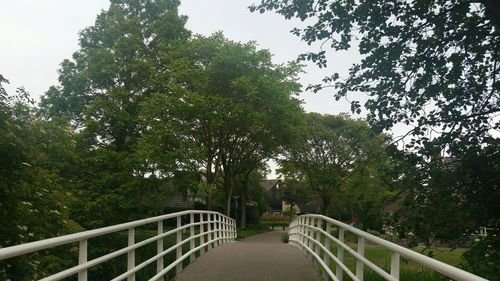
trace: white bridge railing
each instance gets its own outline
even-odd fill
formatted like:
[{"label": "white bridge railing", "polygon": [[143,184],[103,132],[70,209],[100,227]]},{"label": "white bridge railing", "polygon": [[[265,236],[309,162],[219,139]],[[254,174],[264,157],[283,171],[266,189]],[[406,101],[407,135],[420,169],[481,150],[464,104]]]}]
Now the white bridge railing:
[{"label": "white bridge railing", "polygon": [[[177,273],[182,272],[183,261],[189,258],[191,263],[196,257],[196,251],[201,255],[206,251],[221,244],[234,241],[236,237],[236,229],[235,220],[217,212],[189,210],[135,221],[97,229],[4,248],[0,248],[0,261],[6,259],[27,254],[70,243],[79,242],[79,260],[78,265],[41,279],[45,281],[61,279],[78,274],[78,281],[87,281],[89,269],[104,262],[122,255],[127,255],[127,271],[111,280],[135,280],[135,274],[149,264],[156,263],[156,274],[150,280],[163,280],[165,275],[171,270],[175,268]],[[118,250],[93,259],[88,260],[89,239],[122,231],[128,231],[128,246]],[[135,250],[150,243],[157,243],[157,254],[138,265],[135,261]],[[139,242],[135,242],[135,228],[151,224],[157,224],[157,235]],[[176,244],[164,249],[164,238],[170,235],[176,235]],[[176,219],[176,228],[165,231],[164,222],[169,219]],[[164,256],[175,251],[176,255],[175,261],[165,266],[164,261]],[[189,231],[189,236],[183,240],[182,233]],[[183,252],[183,246],[189,244],[188,252]],[[198,239],[198,245],[194,242]]]},{"label": "white bridge railing", "polygon": [[[325,280],[343,281],[344,271],[351,280],[359,281],[363,281],[364,275],[364,266],[366,266],[374,272],[386,280],[395,281],[400,280],[400,256],[404,257],[439,273],[456,280],[465,281],[487,281],[485,279],[460,269],[415,252],[365,232],[341,222],[322,215],[303,215],[298,217],[290,224],[289,231],[289,243],[301,249],[309,258],[312,261],[320,266]],[[387,272],[366,258],[364,254],[365,250],[365,241],[369,241],[382,247],[391,252],[391,261],[390,272]],[[357,249],[355,250],[344,242],[345,230],[357,236]],[[355,258],[356,262],[356,269],[354,273],[343,263],[344,259],[344,252],[347,252]],[[331,260],[337,265],[335,274],[330,267]],[[337,253],[335,256],[331,251],[331,246],[336,244]],[[331,232],[336,228],[338,236],[334,237]]]}]

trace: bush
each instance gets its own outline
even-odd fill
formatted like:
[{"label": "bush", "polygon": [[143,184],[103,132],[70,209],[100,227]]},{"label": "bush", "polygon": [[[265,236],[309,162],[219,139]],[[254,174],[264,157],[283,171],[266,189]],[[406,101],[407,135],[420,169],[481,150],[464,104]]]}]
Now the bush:
[{"label": "bush", "polygon": [[263,222],[266,221],[286,221],[288,219],[285,215],[281,214],[263,214],[261,219]]},{"label": "bush", "polygon": [[281,237],[281,241],[284,243],[288,243],[289,241],[289,237],[287,232],[286,234],[285,234]]},{"label": "bush", "polygon": [[282,227],[284,231],[284,228],[289,226],[289,222],[287,221],[264,221],[263,224],[267,226],[272,228],[273,230],[276,227]]},{"label": "bush", "polygon": [[464,254],[464,258],[466,262],[466,269],[471,272],[487,279],[492,280],[500,280],[500,237],[496,234],[487,237],[481,238],[483,239],[477,238],[474,240],[474,244],[471,249]]}]

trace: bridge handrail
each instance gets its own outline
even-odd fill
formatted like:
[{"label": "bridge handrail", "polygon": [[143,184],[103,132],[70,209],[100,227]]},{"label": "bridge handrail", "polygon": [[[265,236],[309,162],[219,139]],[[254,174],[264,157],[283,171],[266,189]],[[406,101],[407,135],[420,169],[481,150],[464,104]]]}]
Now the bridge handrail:
[{"label": "bridge handrail", "polygon": [[[466,271],[436,260],[403,247],[368,233],[344,223],[322,215],[312,214],[307,214],[295,218],[290,225],[289,232],[289,242],[305,252],[308,257],[320,265],[323,271],[323,275],[337,281],[342,281],[344,270],[353,280],[362,281],[364,273],[363,267],[365,265],[378,274],[386,280],[395,281],[399,280],[400,262],[400,255],[453,279],[461,281],[487,281],[487,280]],[[391,265],[390,274],[370,261],[364,256],[365,240],[370,241],[390,251],[391,251]],[[343,258],[344,250],[350,253],[356,260],[356,273],[351,272],[343,263]],[[355,234],[358,238],[358,246],[356,251],[344,242],[345,231]],[[338,227],[339,233],[338,238],[331,235],[331,229],[332,225]],[[329,266],[331,258],[338,265],[334,275]],[[337,255],[331,253],[330,245],[331,241],[337,244]]]},{"label": "bridge handrail", "polygon": [[[157,262],[157,274],[150,280],[161,280],[166,273],[175,266],[178,274],[182,269],[182,261],[189,256],[191,263],[196,257],[195,252],[200,251],[200,256],[204,252],[223,243],[232,242],[236,237],[236,225],[235,220],[218,212],[198,210],[188,210],[186,211],[178,212],[120,224],[37,241],[4,248],[0,248],[0,261],[11,258],[70,243],[79,242],[79,263],[75,266],[47,277],[41,280],[58,280],[78,273],[78,281],[84,281],[88,279],[88,269],[101,263],[124,254],[128,255],[127,271],[112,280],[122,280],[126,277],[128,281],[135,280],[135,273],[147,265],[155,261]],[[87,257],[88,239],[122,231],[128,230],[128,246],[88,261]],[[135,250],[145,245],[157,241],[157,255],[139,264],[135,264]],[[158,235],[135,243],[135,228],[157,222]],[[163,238],[176,233],[176,244],[165,250],[163,246]],[[176,249],[176,260],[165,268],[163,264],[163,257]],[[177,228],[164,232],[163,222],[168,219],[177,219]],[[186,253],[182,254],[182,246],[190,242],[190,250]],[[182,239],[182,231],[189,229],[191,235],[187,238]],[[183,224],[182,216],[189,216],[189,223]],[[195,239],[199,239],[201,245],[195,246]],[[195,235],[195,227],[199,227],[199,234]],[[198,216],[198,222],[195,222],[195,215]]]}]

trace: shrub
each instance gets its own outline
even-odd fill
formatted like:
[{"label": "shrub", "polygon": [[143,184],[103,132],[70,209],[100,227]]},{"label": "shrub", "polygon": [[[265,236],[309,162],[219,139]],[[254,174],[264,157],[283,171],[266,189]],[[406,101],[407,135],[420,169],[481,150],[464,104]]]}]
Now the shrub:
[{"label": "shrub", "polygon": [[281,237],[281,241],[284,243],[288,243],[289,241],[289,237],[287,232],[286,234],[285,234]]}]

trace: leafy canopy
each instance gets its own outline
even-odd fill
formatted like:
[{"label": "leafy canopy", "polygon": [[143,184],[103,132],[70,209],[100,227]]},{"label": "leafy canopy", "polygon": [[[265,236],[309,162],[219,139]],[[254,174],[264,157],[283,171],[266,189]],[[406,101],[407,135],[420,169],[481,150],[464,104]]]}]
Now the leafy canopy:
[{"label": "leafy canopy", "polygon": [[[320,42],[322,47],[321,51],[307,53],[300,56],[300,60],[311,60],[321,67],[327,65],[327,45],[335,51],[348,50],[355,45],[364,58],[352,66],[346,78],[336,73],[323,79],[323,83],[309,86],[315,91],[328,87],[334,87],[336,100],[354,93],[365,94],[368,99],[364,105],[368,110],[368,120],[380,130],[391,128],[399,122],[413,128],[407,133],[413,135],[410,146],[418,147],[430,141],[430,132],[446,145],[461,141],[467,145],[481,142],[488,137],[491,129],[500,130],[500,121],[495,116],[500,110],[500,74],[498,70],[500,63],[500,4],[496,1],[483,0],[475,1],[459,0],[401,1],[304,0],[300,1],[274,0],[262,0],[260,4],[249,7],[253,11],[273,10],[288,19],[295,17],[306,22],[307,27],[292,29],[293,33],[309,44]],[[352,102],[352,111],[360,112],[361,107],[360,98]]]}]

